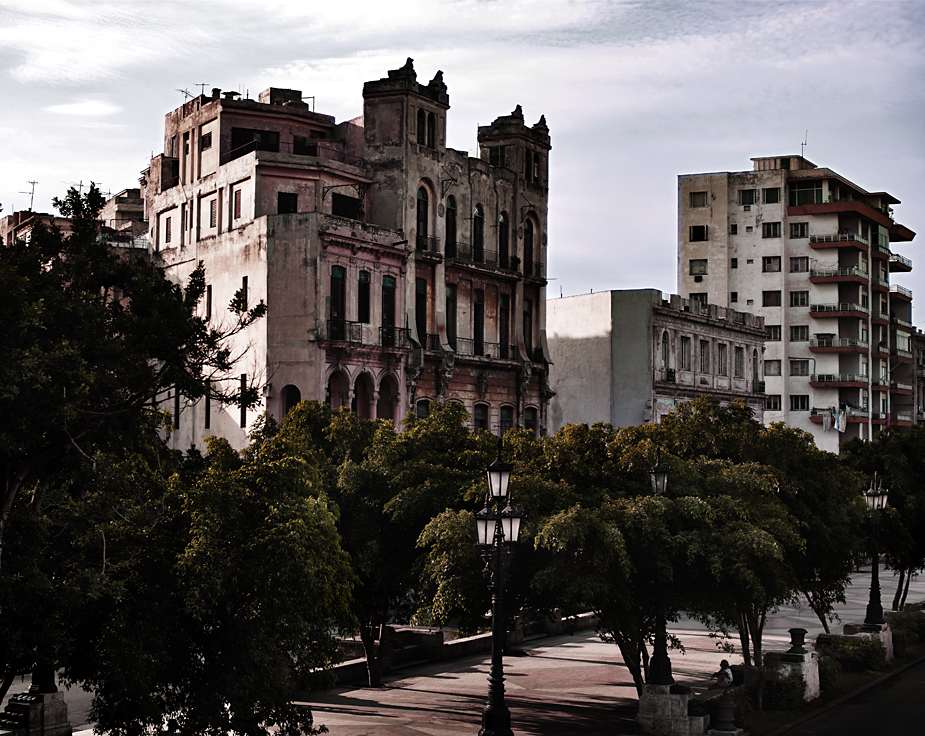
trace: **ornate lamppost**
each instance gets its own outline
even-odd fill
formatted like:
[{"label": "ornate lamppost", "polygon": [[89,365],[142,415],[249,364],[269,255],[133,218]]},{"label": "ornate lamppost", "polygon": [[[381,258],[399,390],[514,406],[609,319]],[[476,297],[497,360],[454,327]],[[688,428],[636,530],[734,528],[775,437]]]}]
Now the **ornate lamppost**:
[{"label": "ornate lamppost", "polygon": [[[654,685],[673,685],[674,681],[671,671],[671,665],[667,650],[667,639],[666,622],[664,613],[659,612],[656,619],[656,627],[652,657],[649,664],[647,683]],[[667,489],[667,484],[670,468],[660,462],[660,451],[658,449],[656,463],[649,471],[652,487],[652,494],[657,495],[664,495]]]},{"label": "ornate lamppost", "polygon": [[[510,726],[510,713],[504,701],[503,652],[504,635],[503,620],[503,570],[504,558],[511,553],[505,546],[518,542],[521,523],[525,515],[510,505],[509,483],[512,466],[501,461],[501,441],[499,437],[497,459],[486,467],[489,484],[489,492],[483,509],[476,514],[477,541],[482,550],[482,555],[491,573],[492,611],[492,657],[487,705],[483,709],[480,736],[514,736]],[[507,505],[501,510],[502,503]]]},{"label": "ornate lamppost", "polygon": [[879,631],[885,622],[881,601],[879,579],[879,519],[881,510],[886,507],[889,490],[883,488],[875,471],[870,487],[864,494],[865,500],[870,510],[873,527],[873,538],[874,546],[872,563],[871,584],[870,596],[863,627],[867,631]]}]

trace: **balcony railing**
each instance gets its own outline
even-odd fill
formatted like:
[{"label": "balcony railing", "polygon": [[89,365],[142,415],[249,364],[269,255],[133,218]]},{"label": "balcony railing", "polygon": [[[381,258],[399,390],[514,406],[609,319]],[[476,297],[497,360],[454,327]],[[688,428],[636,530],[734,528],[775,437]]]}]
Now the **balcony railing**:
[{"label": "balcony railing", "polygon": [[357,343],[363,343],[363,330],[365,323],[343,320],[328,320],[327,325],[327,336],[329,340]]},{"label": "balcony railing", "polygon": [[913,385],[900,382],[896,381],[891,381],[890,388],[894,390],[905,391],[913,391]]},{"label": "balcony railing", "polygon": [[869,347],[868,343],[854,338],[827,338],[819,339],[817,338],[810,340],[810,348],[861,348],[865,349]]},{"label": "balcony railing", "polygon": [[524,261],[524,275],[536,278],[544,278],[544,264],[536,261]]},{"label": "balcony railing", "polygon": [[878,277],[873,277],[871,280],[872,285],[885,288],[890,288],[890,284],[888,280]]},{"label": "balcony railing", "polygon": [[810,243],[848,242],[858,242],[868,246],[870,241],[854,233],[841,233],[833,235],[814,235],[810,236]]},{"label": "balcony railing", "polygon": [[895,415],[895,420],[901,422],[913,422],[913,416],[911,412],[897,412]]},{"label": "balcony railing", "polygon": [[454,258],[458,261],[494,267],[498,267],[498,252],[487,250],[483,248],[473,248],[471,245],[457,242],[453,251],[453,255],[448,251],[448,257]]},{"label": "balcony railing", "polygon": [[419,234],[416,238],[416,251],[435,255],[439,255],[439,238]]},{"label": "balcony railing", "polygon": [[913,266],[911,259],[895,253],[891,252],[889,261],[892,263],[896,263],[907,268],[911,270]]},{"label": "balcony railing", "polygon": [[882,320],[888,322],[890,321],[890,316],[888,313],[877,310],[872,313],[872,318]]},{"label": "balcony railing", "polygon": [[810,382],[817,383],[846,383],[867,382],[867,377],[857,374],[839,373],[841,374],[814,374],[810,375]]},{"label": "balcony railing", "polygon": [[890,320],[891,323],[909,328],[913,328],[915,326],[911,322],[891,315]]},{"label": "balcony railing", "polygon": [[333,341],[403,349],[410,347],[410,333],[408,329],[388,326],[376,328],[367,323],[343,320],[327,320],[327,339]]},{"label": "balcony railing", "polygon": [[890,285],[890,293],[895,294],[911,299],[913,298],[913,292],[909,289],[905,287],[896,284]]},{"label": "balcony railing", "polygon": [[812,269],[809,276],[817,278],[852,277],[860,277],[865,279],[869,278],[868,271],[857,266],[849,268],[821,269]]},{"label": "balcony railing", "polygon": [[898,348],[890,348],[890,355],[895,357],[909,359],[911,360],[912,356],[912,352],[911,351]]},{"label": "balcony railing", "polygon": [[411,347],[410,334],[409,328],[402,328],[391,326],[383,326],[379,328],[380,345],[384,347],[405,349]]},{"label": "balcony railing", "polygon": [[866,314],[870,313],[868,307],[855,303],[837,303],[835,304],[814,304],[810,306],[810,312],[860,312]]}]

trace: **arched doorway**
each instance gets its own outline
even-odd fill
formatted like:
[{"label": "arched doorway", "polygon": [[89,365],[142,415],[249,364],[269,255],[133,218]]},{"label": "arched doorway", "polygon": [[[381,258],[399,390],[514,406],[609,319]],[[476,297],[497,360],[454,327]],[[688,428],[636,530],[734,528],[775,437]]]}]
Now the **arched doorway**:
[{"label": "arched doorway", "polygon": [[372,418],[370,401],[373,396],[373,384],[367,373],[362,373],[357,376],[354,387],[353,409],[359,418],[364,419],[368,419]]},{"label": "arched doorway", "polygon": [[332,373],[328,381],[327,396],[327,400],[331,408],[334,410],[340,409],[341,407],[350,405],[349,392],[349,383],[346,375],[343,371],[337,370]]},{"label": "arched doorway", "polygon": [[379,392],[379,397],[376,414],[378,419],[383,419],[395,422],[395,412],[398,396],[397,386],[394,377],[389,375],[384,377],[380,383]]},{"label": "arched doorway", "polygon": [[301,400],[301,394],[299,388],[291,384],[283,387],[281,394],[281,418],[286,416],[290,410],[298,404]]}]

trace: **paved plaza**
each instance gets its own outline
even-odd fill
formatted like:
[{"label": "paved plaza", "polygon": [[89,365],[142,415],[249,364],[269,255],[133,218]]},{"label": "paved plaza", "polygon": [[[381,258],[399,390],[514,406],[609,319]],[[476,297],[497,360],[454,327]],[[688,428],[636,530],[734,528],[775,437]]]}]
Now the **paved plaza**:
[{"label": "paved plaza", "polygon": [[[569,635],[559,635],[527,641],[505,660],[506,693],[514,730],[517,735],[632,734],[637,703],[636,690],[616,645],[603,643],[592,630]],[[380,689],[349,686],[312,694],[305,702],[313,708],[316,724],[325,724],[333,736],[440,736],[447,734],[477,733],[487,693],[490,658],[486,653],[447,661],[421,664],[391,672]],[[741,661],[740,655],[726,656],[717,646],[721,643],[696,622],[684,619],[669,626],[669,631],[681,639],[686,651],[671,651],[674,679],[699,691],[706,688],[721,659],[728,657],[733,664]],[[809,642],[824,629],[808,608],[787,607],[769,618],[764,637],[765,652],[786,650],[791,627],[806,628]],[[869,593],[870,567],[854,575],[846,604],[837,607],[842,622],[859,623],[864,620]],[[65,694],[74,731],[89,736],[87,717],[89,694],[73,690]],[[888,688],[893,694],[889,707],[898,714],[918,717],[922,698],[905,704],[910,685],[899,683]],[[816,719],[797,733],[802,734],[890,733],[881,731],[824,730],[825,720]],[[889,572],[881,570],[884,608],[889,609],[897,581]],[[925,601],[925,579],[915,579],[910,588],[908,602]],[[10,693],[26,690],[30,684],[29,677],[15,683]],[[876,692],[861,697],[862,703],[878,703]],[[925,666],[909,673],[925,681]],[[861,709],[845,723],[861,723]],[[833,717],[853,704],[845,704]],[[738,648],[736,636],[730,642]]]}]

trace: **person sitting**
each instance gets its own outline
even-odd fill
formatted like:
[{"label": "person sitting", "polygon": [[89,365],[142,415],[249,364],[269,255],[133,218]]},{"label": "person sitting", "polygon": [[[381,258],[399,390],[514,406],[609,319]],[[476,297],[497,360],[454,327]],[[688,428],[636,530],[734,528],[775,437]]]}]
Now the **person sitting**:
[{"label": "person sitting", "polygon": [[733,675],[728,660],[721,660],[721,669],[710,677],[716,681],[709,686],[708,690],[726,688],[730,687],[733,682]]}]

